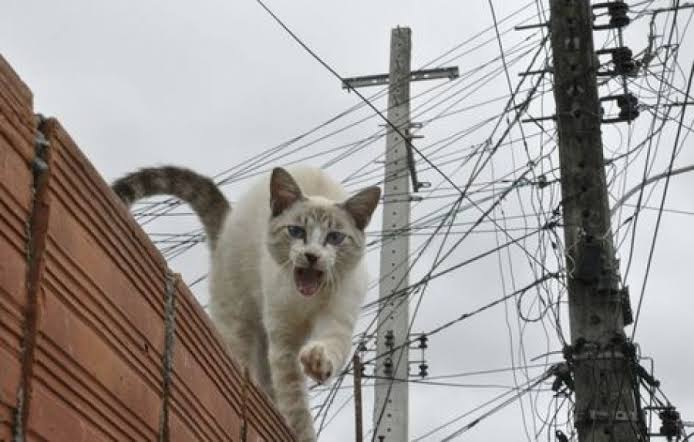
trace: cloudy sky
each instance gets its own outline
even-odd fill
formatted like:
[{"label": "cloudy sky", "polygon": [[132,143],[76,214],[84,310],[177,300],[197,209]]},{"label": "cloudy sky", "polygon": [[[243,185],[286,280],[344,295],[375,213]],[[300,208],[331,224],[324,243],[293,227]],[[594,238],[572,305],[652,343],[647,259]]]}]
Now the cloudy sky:
[{"label": "cloudy sky", "polygon": [[[321,165],[354,189],[383,179],[378,160],[384,148],[381,123],[368,108],[359,107],[259,161],[257,155],[296,137],[361,103],[355,95],[344,92],[335,78],[303,50],[253,1],[201,1],[99,2],[84,0],[53,2],[7,0],[0,16],[0,50],[34,91],[36,111],[58,118],[108,181],[143,165],[181,164],[212,176],[237,166],[224,190],[232,202],[245,188],[254,174],[291,161]],[[462,75],[456,82],[424,82],[413,85],[413,120],[425,123],[416,144],[460,187],[468,183],[478,157],[500,140],[514,113],[499,119],[510,94],[487,1],[388,1],[271,2],[267,4],[317,53],[343,77],[387,72],[390,29],[399,25],[413,28],[413,66],[458,66]],[[550,282],[518,299],[501,304],[432,336],[426,356],[430,377],[447,377],[411,385],[411,439],[417,438],[458,417],[464,416],[423,440],[440,440],[501,402],[492,399],[537,377],[548,363],[560,361],[557,323],[568,340],[567,308],[558,283]],[[462,235],[516,178],[531,167],[530,179],[557,179],[553,123],[516,125],[470,186],[476,206],[465,202],[447,239],[439,235],[426,243],[439,219],[425,219],[412,239],[412,251],[427,244],[410,278],[415,282],[431,269],[440,247],[450,252],[438,270],[451,268],[533,230],[548,220],[561,197],[556,183],[544,188],[523,181],[469,237]],[[689,378],[694,369],[691,275],[694,254],[692,174],[671,179],[636,335],[643,356],[655,359],[655,377],[685,420],[694,421],[694,387]],[[646,103],[635,125],[603,126],[606,158],[620,158],[606,169],[614,201],[642,179],[647,149],[651,148],[648,175],[666,171],[677,125],[668,122],[652,144],[643,143],[655,115],[678,119],[681,107],[655,107],[661,89],[661,104],[681,100],[694,53],[687,32],[692,9],[682,11],[672,42],[682,41],[677,67],[665,73],[672,87],[659,88],[669,29],[667,13],[656,16],[653,58],[646,75],[630,81],[629,88]],[[422,295],[412,332],[428,331],[535,281],[543,269],[560,270],[562,233],[545,231],[447,273],[412,297],[412,312]],[[543,390],[525,396],[461,435],[461,439],[493,441],[548,439],[545,421],[563,401]],[[542,67],[546,55],[540,30],[515,32],[510,29],[518,23],[538,23],[542,2],[494,1],[511,84],[515,86],[537,52],[536,68]],[[639,298],[664,182],[647,189],[634,240],[632,264],[626,279],[635,307]],[[420,177],[434,185],[413,208],[413,220],[446,213],[458,193],[419,156]],[[353,414],[349,388],[343,388],[328,412],[321,441],[352,440]],[[613,218],[622,273],[627,271],[636,196]],[[207,272],[207,254],[202,244],[170,261],[189,283]],[[648,46],[649,13],[626,29],[624,40],[638,55]],[[146,226],[153,235],[199,228],[194,217],[166,217]],[[551,82],[542,80],[530,112],[534,117],[552,115]],[[691,137],[685,129],[680,139],[674,167],[694,165]],[[365,386],[365,429],[370,426],[372,392]],[[372,275],[378,275],[378,244],[368,254]],[[638,9],[668,6],[670,1],[638,2]],[[193,287],[202,304],[207,300],[205,281]],[[374,314],[367,308],[357,330],[366,330]],[[600,89],[603,96],[622,87],[613,81]],[[371,239],[378,240],[379,220],[371,227]],[[557,424],[564,423],[568,408],[564,402]],[[535,78],[530,76],[520,89],[527,92]],[[317,390],[314,405],[319,405],[326,395]],[[609,34],[595,34],[601,46]],[[372,102],[383,108],[384,100],[377,95]],[[691,128],[693,112],[684,117]]]}]

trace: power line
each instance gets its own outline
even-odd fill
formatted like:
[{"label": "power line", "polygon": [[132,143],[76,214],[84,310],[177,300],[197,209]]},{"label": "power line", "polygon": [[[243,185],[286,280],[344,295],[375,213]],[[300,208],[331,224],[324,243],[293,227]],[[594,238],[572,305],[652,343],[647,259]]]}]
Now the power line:
[{"label": "power line", "polygon": [[[662,218],[663,210],[669,186],[680,137],[686,111],[688,106],[684,106],[680,115],[680,123],[678,126],[665,180],[665,184],[659,208],[653,235],[649,251],[646,268],[640,293],[633,325],[631,340],[634,337],[640,316],[641,309],[650,271],[657,238]],[[690,73],[685,96],[685,101],[690,95],[692,81],[694,74],[694,62],[692,65]]]}]

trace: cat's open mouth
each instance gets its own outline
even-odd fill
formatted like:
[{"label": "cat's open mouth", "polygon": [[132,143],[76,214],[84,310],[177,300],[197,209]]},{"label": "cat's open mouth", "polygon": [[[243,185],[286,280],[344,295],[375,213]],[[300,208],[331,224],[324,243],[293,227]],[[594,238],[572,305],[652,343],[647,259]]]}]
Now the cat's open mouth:
[{"label": "cat's open mouth", "polygon": [[314,295],[320,287],[323,279],[323,272],[313,268],[300,268],[298,267],[294,269],[294,279],[297,290],[303,295],[308,297]]}]

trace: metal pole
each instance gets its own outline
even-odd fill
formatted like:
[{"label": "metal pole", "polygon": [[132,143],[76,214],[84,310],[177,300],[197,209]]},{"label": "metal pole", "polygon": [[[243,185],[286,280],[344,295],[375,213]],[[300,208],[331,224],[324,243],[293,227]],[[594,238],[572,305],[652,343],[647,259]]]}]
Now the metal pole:
[{"label": "metal pole", "polygon": [[624,333],[623,297],[619,287],[619,276],[612,235],[601,138],[601,119],[596,76],[598,65],[593,45],[591,4],[589,0],[550,0],[551,19],[550,23],[554,70],[554,89],[559,145],[571,337],[572,345],[568,355],[569,365],[573,368],[575,388],[575,422],[579,441],[604,442],[642,441],[638,416],[636,412],[631,362],[633,355]]}]

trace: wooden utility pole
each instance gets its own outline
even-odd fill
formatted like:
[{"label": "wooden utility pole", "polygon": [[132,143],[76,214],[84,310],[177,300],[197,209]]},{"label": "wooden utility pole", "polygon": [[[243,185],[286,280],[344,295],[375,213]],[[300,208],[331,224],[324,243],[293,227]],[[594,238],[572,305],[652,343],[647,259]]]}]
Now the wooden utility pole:
[{"label": "wooden utility pole", "polygon": [[571,337],[572,345],[567,357],[573,370],[575,387],[575,422],[579,441],[604,442],[642,441],[631,369],[632,353],[624,335],[623,297],[619,285],[619,271],[613,244],[601,138],[601,111],[596,80],[598,63],[594,50],[592,31],[593,19],[590,0],[550,0],[550,30],[553,55],[554,89],[559,146]]},{"label": "wooden utility pole", "polygon": [[376,347],[378,356],[375,369],[374,436],[373,441],[408,441],[408,401],[409,349],[407,344],[409,337],[409,298],[406,293],[399,296],[409,285],[409,238],[406,233],[410,222],[410,177],[416,193],[421,185],[417,179],[410,139],[410,81],[444,78],[457,78],[458,67],[411,71],[411,30],[399,27],[391,30],[390,69],[388,76],[384,74],[344,79],[343,87],[348,88],[389,84],[387,119],[397,130],[389,126],[386,141],[385,170],[383,201],[383,245],[381,251],[381,270],[379,292],[380,303],[378,317]]}]

